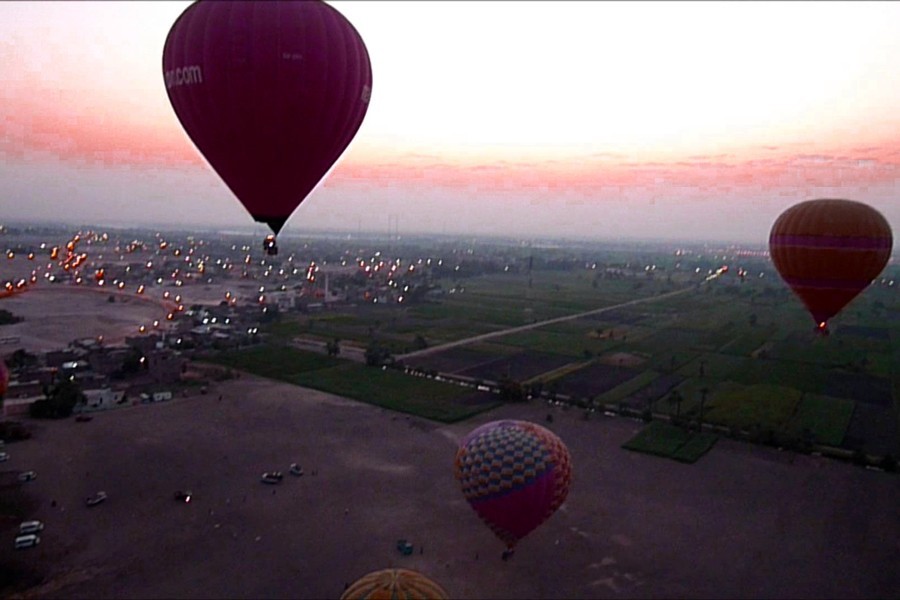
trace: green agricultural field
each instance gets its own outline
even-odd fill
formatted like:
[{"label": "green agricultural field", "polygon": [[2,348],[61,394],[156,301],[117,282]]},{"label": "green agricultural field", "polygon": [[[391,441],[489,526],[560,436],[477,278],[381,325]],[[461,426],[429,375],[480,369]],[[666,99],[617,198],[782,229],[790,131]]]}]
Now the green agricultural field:
[{"label": "green agricultural field", "polygon": [[814,334],[801,334],[772,344],[769,353],[769,358],[786,361],[806,362],[827,365],[847,365],[855,362],[862,356],[872,350],[889,348],[889,343],[874,343],[861,338],[850,339],[846,341],[838,333],[829,337],[812,336]]},{"label": "green agricultural field", "polygon": [[672,323],[679,328],[687,330],[718,332],[725,328],[728,323],[734,324],[747,322],[748,316],[745,309],[741,304],[737,304],[733,301],[724,302],[706,303],[699,307],[692,307],[676,314]]},{"label": "green agricultural field", "polygon": [[303,320],[293,317],[284,317],[274,322],[269,323],[264,327],[264,331],[269,337],[270,341],[278,343],[285,343],[294,337],[304,334],[309,330],[308,324]]},{"label": "green agricultural field", "polygon": [[731,379],[738,383],[747,385],[764,384],[794,388],[800,391],[815,393],[823,393],[823,387],[826,377],[826,368],[819,365],[784,361],[758,359],[747,361],[742,369],[732,372]]},{"label": "green agricultural field", "polygon": [[457,422],[499,405],[500,401],[475,405],[459,402],[462,398],[471,395],[471,390],[450,384],[408,375],[392,370],[385,370],[349,363],[329,368],[299,373],[290,378],[293,383],[401,412],[414,414],[426,418],[447,423]]},{"label": "green agricultural field", "polygon": [[209,359],[212,362],[233,368],[250,372],[263,377],[285,381],[291,381],[295,375],[303,372],[332,367],[340,364],[344,361],[321,354],[307,352],[288,347],[268,345],[262,345],[245,349],[224,351]]},{"label": "green agricultural field", "polygon": [[670,457],[683,445],[688,441],[690,434],[683,429],[658,420],[650,423],[622,446],[623,448],[664,457]]},{"label": "green agricultural field", "polygon": [[[841,445],[850,420],[863,418],[853,408],[864,382],[884,401],[884,379],[890,379],[898,422],[900,414],[900,348],[900,293],[887,285],[871,287],[832,321],[832,336],[815,336],[812,320],[802,304],[772,271],[739,284],[729,276],[657,301],[652,297],[676,287],[665,279],[670,275],[681,285],[695,276],[691,273],[667,271],[655,278],[631,277],[608,280],[601,269],[535,270],[529,275],[520,272],[435,279],[446,292],[439,301],[403,306],[362,306],[299,316],[287,315],[263,327],[269,344],[284,345],[296,336],[312,336],[324,342],[335,338],[366,348],[374,339],[397,356],[415,349],[420,335],[429,347],[643,298],[649,301],[582,318],[509,334],[467,347],[468,354],[436,354],[411,364],[442,365],[454,372],[517,353],[544,352],[584,361],[587,351],[598,361],[622,351],[646,360],[633,366],[639,375],[594,399],[603,404],[620,404],[651,383],[664,391],[677,384],[683,416],[698,417],[702,389],[707,389],[704,421],[742,428],[760,428],[796,437],[812,435],[824,444]],[[391,372],[393,393],[383,398],[369,379],[387,373],[375,369],[349,370],[345,362],[295,351],[278,351],[274,359],[263,349],[240,351],[240,357],[224,353],[217,362],[364,400],[441,419],[454,419],[473,407],[448,403],[449,409],[442,408],[443,392],[432,395],[439,400],[422,403],[422,389],[401,386],[403,375]],[[676,408],[664,398],[653,404],[656,411],[674,414]]]},{"label": "green agricultural field", "polygon": [[603,351],[615,343],[588,337],[585,331],[579,334],[570,334],[547,331],[543,329],[534,329],[529,331],[520,332],[497,338],[498,341],[506,345],[560,354],[567,356],[579,357],[584,355],[586,349],[593,354]]},{"label": "green agricultural field", "polygon": [[639,351],[654,355],[663,352],[699,351],[704,352],[714,351],[718,345],[715,339],[718,333],[670,328],[660,328],[653,334],[640,340],[633,341],[629,339],[626,347],[630,350]]},{"label": "green agricultural field", "polygon": [[596,398],[595,402],[601,405],[608,405],[617,404],[649,384],[659,376],[659,373],[651,370],[646,370],[635,377],[621,384]]},{"label": "green agricultural field", "polygon": [[676,373],[686,378],[700,377],[701,369],[705,378],[719,380],[728,379],[733,372],[748,368],[748,364],[754,359],[737,357],[725,354],[701,354],[677,370]]},{"label": "green agricultural field", "polygon": [[[895,370],[893,363],[893,356],[891,352],[883,353],[872,352],[864,355],[864,365],[866,372],[874,376],[887,378],[891,378]],[[900,368],[896,371],[900,374]],[[895,391],[895,399],[897,395]]]},{"label": "green agricultural field", "polygon": [[259,346],[249,349],[223,352],[212,358],[211,362],[246,371],[259,376],[280,380],[395,410],[447,423],[459,421],[499,405],[499,401],[474,403],[460,401],[473,393],[468,388],[404,374],[400,372],[369,367],[315,353],[279,346]]},{"label": "green agricultural field", "polygon": [[707,433],[696,433],[690,432],[671,424],[659,421],[654,421],[645,427],[621,447],[626,449],[669,458],[686,463],[693,463],[709,451],[718,439],[715,435]]},{"label": "green agricultural field", "polygon": [[718,351],[721,353],[739,356],[749,356],[755,351],[762,347],[764,343],[771,339],[774,327],[755,326],[747,330],[739,332],[733,339],[719,347]]},{"label": "green agricultural field", "polygon": [[708,396],[705,409],[704,421],[732,427],[748,427],[757,426],[763,430],[779,431],[784,429],[794,414],[801,399],[802,393],[793,388],[767,384],[743,385],[727,382],[717,386]]},{"label": "green agricultural field", "polygon": [[795,413],[785,428],[785,432],[798,439],[802,437],[804,431],[808,431],[812,434],[814,442],[837,447],[841,445],[853,414],[854,402],[847,399],[805,394],[802,399]]},{"label": "green agricultural field", "polygon": [[711,449],[718,439],[718,436],[710,433],[693,433],[688,440],[671,455],[672,458],[680,462],[691,464],[698,460]]}]

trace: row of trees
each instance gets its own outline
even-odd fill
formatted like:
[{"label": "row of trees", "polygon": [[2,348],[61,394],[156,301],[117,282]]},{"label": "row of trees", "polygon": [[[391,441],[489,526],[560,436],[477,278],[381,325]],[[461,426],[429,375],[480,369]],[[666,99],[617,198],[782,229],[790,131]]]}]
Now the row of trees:
[{"label": "row of trees", "polygon": [[75,406],[86,403],[86,397],[77,383],[67,378],[45,391],[46,399],[39,400],[30,405],[30,416],[37,418],[66,418],[72,415]]}]

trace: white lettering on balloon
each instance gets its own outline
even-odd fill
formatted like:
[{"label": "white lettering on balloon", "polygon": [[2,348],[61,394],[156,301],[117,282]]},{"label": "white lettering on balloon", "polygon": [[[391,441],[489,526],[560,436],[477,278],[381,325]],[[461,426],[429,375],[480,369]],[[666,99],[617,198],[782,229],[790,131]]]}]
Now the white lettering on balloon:
[{"label": "white lettering on balloon", "polygon": [[202,71],[200,65],[190,65],[192,66],[181,67],[171,70],[165,71],[164,76],[167,89],[178,86],[185,85],[198,84],[203,82]]}]

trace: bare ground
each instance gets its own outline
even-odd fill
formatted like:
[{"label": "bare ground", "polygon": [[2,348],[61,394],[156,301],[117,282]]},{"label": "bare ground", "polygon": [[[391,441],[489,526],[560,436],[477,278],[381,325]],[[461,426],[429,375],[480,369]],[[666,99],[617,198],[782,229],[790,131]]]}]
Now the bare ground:
[{"label": "bare ground", "polygon": [[[900,488],[897,477],[815,457],[796,456],[722,439],[700,462],[689,466],[620,449],[641,426],[638,422],[598,417],[586,422],[580,412],[534,405],[506,406],[462,424],[444,426],[302,388],[245,376],[213,386],[208,394],[99,414],[90,422],[36,422],[34,439],[6,446],[12,457],[3,470],[36,469],[39,478],[17,490],[38,502],[33,517],[47,522],[38,549],[13,551],[13,529],[3,525],[0,564],[33,570],[43,575],[43,583],[12,597],[47,598],[338,598],[345,584],[377,567],[404,566],[432,575],[455,598],[860,598],[900,597]],[[470,429],[489,420],[512,417],[544,422],[548,411],[556,413],[551,427],[569,444],[575,469],[571,494],[561,510],[523,541],[510,562],[500,560],[502,545],[469,509],[451,473],[457,440]],[[285,480],[278,487],[261,484],[260,473],[274,469],[285,471]],[[101,489],[110,494],[107,503],[88,509],[83,498]],[[399,537],[412,541],[416,549],[411,557],[400,556],[393,546]],[[176,489],[191,489],[195,495],[190,505],[176,502],[171,495]],[[297,461],[307,470],[302,479],[287,475],[288,464]]]},{"label": "bare ground", "polygon": [[[16,341],[0,347],[0,355],[21,348],[31,352],[42,352],[64,348],[74,339],[93,338],[102,335],[107,343],[122,343],[126,336],[138,336],[141,324],[151,330],[153,321],[166,322],[167,310],[161,301],[155,301],[135,294],[89,288],[45,285],[0,301],[0,307],[23,319],[21,322],[0,327],[0,336],[20,338]],[[110,295],[116,299],[112,304],[108,300]]]}]

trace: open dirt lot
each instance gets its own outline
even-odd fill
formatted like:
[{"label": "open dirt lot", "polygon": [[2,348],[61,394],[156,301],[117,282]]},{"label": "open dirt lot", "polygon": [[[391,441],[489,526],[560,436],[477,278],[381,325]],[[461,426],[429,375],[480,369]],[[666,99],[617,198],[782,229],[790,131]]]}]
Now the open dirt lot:
[{"label": "open dirt lot", "polygon": [[[0,336],[19,338],[0,347],[0,354],[23,348],[30,352],[41,352],[64,348],[74,339],[93,338],[102,335],[107,343],[123,342],[126,336],[138,336],[140,324],[150,329],[154,320],[164,323],[168,311],[162,303],[147,297],[94,288],[81,288],[45,285],[1,300],[0,307],[23,319],[19,322],[0,327]],[[116,299],[111,304],[108,300],[110,295]]]},{"label": "open dirt lot", "polygon": [[[22,348],[30,352],[41,352],[64,348],[74,339],[93,338],[102,335],[108,344],[121,343],[128,336],[140,335],[138,328],[143,324],[150,333],[156,320],[164,330],[169,324],[166,318],[175,302],[164,300],[163,295],[167,290],[173,298],[179,294],[185,307],[193,304],[214,305],[223,300],[226,292],[231,292],[243,302],[257,302],[259,283],[231,280],[214,284],[192,283],[179,287],[155,285],[152,281],[144,281],[148,291],[140,295],[134,292],[138,283],[133,282],[123,290],[86,284],[81,286],[41,282],[23,292],[0,298],[0,308],[24,319],[20,322],[0,327],[0,355]],[[10,277],[10,273],[5,272],[4,277]],[[115,302],[108,302],[111,296]]]},{"label": "open dirt lot", "polygon": [[[377,567],[402,566],[420,570],[440,582],[454,598],[900,598],[900,480],[895,476],[812,457],[799,457],[724,440],[694,466],[634,453],[619,448],[641,427],[637,422],[599,417],[586,422],[580,412],[540,406],[506,406],[462,424],[443,426],[301,388],[244,376],[212,387],[207,394],[98,414],[91,422],[36,422],[34,439],[7,445],[11,458],[0,470],[37,470],[38,479],[6,493],[26,493],[38,504],[33,516],[47,523],[39,548],[15,552],[10,525],[0,525],[0,564],[37,569],[46,583],[13,597],[44,598],[338,598],[345,584]],[[569,444],[576,477],[568,500],[558,513],[525,539],[509,562],[501,561],[502,545],[469,509],[451,473],[457,438],[480,423],[506,417],[525,418],[550,426]],[[284,470],[285,481],[272,487],[258,481],[263,470]],[[399,537],[416,544],[413,556],[400,556],[393,546]],[[88,509],[83,500],[100,489],[110,496],[104,504]],[[175,489],[192,489],[195,499],[187,505],[172,499]],[[303,478],[287,474],[289,463],[297,461],[306,469]],[[552,425],[544,421],[548,411],[556,413]]]}]

